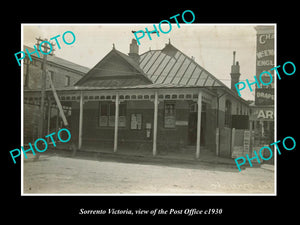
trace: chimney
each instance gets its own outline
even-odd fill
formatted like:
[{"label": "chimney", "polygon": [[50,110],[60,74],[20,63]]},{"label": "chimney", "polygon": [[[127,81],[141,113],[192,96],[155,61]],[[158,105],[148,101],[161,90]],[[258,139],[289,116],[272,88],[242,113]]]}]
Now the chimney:
[{"label": "chimney", "polygon": [[240,70],[239,61],[235,62],[235,57],[236,53],[234,50],[233,55],[233,65],[231,67],[231,74],[230,72],[231,78],[231,90],[236,91],[235,84],[239,82],[240,74]]},{"label": "chimney", "polygon": [[139,58],[140,60],[139,51],[139,47],[137,43],[136,39],[132,39],[132,41],[130,45],[130,53],[129,51],[128,55],[139,64]]}]

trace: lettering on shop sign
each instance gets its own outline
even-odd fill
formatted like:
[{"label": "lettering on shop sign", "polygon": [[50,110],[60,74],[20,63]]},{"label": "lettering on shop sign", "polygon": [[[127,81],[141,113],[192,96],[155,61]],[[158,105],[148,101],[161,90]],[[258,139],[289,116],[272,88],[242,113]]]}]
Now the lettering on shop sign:
[{"label": "lettering on shop sign", "polygon": [[[42,41],[39,45],[37,50],[36,44],[32,47],[36,50],[30,53],[26,48],[25,51],[27,52],[21,51],[14,54],[19,66],[21,66],[21,65],[20,61],[26,57],[26,52],[30,61],[32,61],[31,55],[34,54],[36,54],[40,59],[40,54],[38,53],[42,53],[44,55],[48,55],[52,52],[53,48],[52,43],[51,45],[50,41],[44,40],[46,41]],[[74,33],[71,31],[67,31],[63,33],[62,38],[63,42],[67,45],[71,45],[75,42],[76,38]],[[51,40],[55,40],[58,49],[61,49],[58,39],[60,36],[61,35],[57,35],[49,39]],[[51,49],[47,52],[45,52],[41,49],[44,44],[45,44],[49,45],[49,49]],[[73,40],[72,41],[66,40],[66,36],[67,34],[71,34],[67,36],[73,35],[72,36]],[[19,57],[20,56],[22,57]]]},{"label": "lettering on shop sign", "polygon": [[258,60],[257,62],[257,66],[274,66],[274,64],[273,60]]},{"label": "lettering on shop sign", "polygon": [[261,98],[274,100],[274,94],[269,93],[259,92],[258,94],[257,92],[257,97]]},{"label": "lettering on shop sign", "polygon": [[260,44],[264,44],[268,41],[266,40],[270,40],[274,39],[274,33],[271,33],[267,34],[263,34],[259,36],[259,40],[258,38]]},{"label": "lettering on shop sign", "polygon": [[274,105],[275,93],[275,92],[274,88],[267,87],[267,88],[256,89],[255,92],[255,104],[259,106],[260,105],[264,106],[269,105]]},{"label": "lettering on shop sign", "polygon": [[259,110],[257,114],[257,119],[263,118],[264,119],[274,119],[274,115],[272,114],[274,114],[273,110]]},{"label": "lettering on shop sign", "polygon": [[[146,32],[148,36],[149,40],[152,40],[151,35],[149,34],[156,33],[158,37],[160,37],[159,33],[160,30],[160,32],[164,34],[168,34],[172,29],[172,25],[171,25],[170,21],[166,20],[162,20],[159,24],[158,26],[159,30],[157,28],[155,24],[153,24],[154,29],[153,31],[149,31],[148,28],[145,28]],[[190,10],[186,10],[182,13],[181,17],[184,23],[189,24],[193,23],[195,19],[195,14]],[[145,32],[142,30],[140,30],[133,33],[137,41],[138,45],[140,45],[141,44],[139,40],[145,37]],[[180,28],[179,21],[178,23],[177,17],[181,15],[180,14],[176,14],[176,15],[170,17],[169,19],[174,19],[176,23],[178,28]],[[169,27],[168,29],[164,30],[161,27],[163,23],[167,23]],[[192,15],[192,20],[188,21],[186,19],[186,14],[188,13]],[[142,34],[138,36],[137,34]]]},{"label": "lettering on shop sign", "polygon": [[[61,128],[57,133],[57,137],[60,142],[65,143],[71,140],[71,134],[69,130],[65,128]],[[41,153],[46,151],[48,147],[48,144],[46,140],[42,138],[37,138],[34,143],[34,147],[36,151]],[[10,151],[10,154],[14,162],[15,165],[16,163],[15,158],[20,156],[21,154],[21,153],[20,149],[14,149]],[[33,155],[35,155],[35,153],[33,147],[31,143],[29,143],[27,144],[31,147],[28,149],[26,151],[22,145],[21,148],[25,157],[26,160],[27,158],[26,152],[32,151]],[[53,138],[53,135],[55,135],[55,132],[54,132],[44,137],[46,138],[50,137],[51,140],[54,147],[56,147],[56,144]],[[64,140],[64,139],[61,138],[61,132],[64,131],[68,134],[68,138]],[[12,153],[17,152],[16,156]],[[39,149],[42,147],[44,147],[43,149]]]},{"label": "lettering on shop sign", "polygon": [[266,50],[262,50],[262,51],[255,53],[257,54],[257,58],[260,59],[264,57],[270,56],[274,56],[274,49],[268,49]]}]

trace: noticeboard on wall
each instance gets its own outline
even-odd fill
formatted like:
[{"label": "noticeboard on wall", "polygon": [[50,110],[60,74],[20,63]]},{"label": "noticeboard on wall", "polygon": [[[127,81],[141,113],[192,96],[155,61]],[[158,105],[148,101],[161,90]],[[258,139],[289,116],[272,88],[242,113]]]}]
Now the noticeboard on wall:
[{"label": "noticeboard on wall", "polygon": [[130,128],[133,130],[141,130],[142,128],[142,114],[131,114],[131,123]]}]

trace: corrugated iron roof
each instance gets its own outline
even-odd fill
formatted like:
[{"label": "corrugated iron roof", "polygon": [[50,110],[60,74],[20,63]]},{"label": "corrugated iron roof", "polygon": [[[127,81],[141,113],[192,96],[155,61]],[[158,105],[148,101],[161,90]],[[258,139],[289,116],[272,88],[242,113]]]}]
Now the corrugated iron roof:
[{"label": "corrugated iron roof", "polygon": [[226,86],[209,72],[199,65],[191,58],[187,56],[179,50],[169,43],[161,50],[150,50],[142,54],[140,58],[140,66],[144,73],[151,79],[153,83],[159,83],[166,84],[168,83],[184,85],[205,86]]}]

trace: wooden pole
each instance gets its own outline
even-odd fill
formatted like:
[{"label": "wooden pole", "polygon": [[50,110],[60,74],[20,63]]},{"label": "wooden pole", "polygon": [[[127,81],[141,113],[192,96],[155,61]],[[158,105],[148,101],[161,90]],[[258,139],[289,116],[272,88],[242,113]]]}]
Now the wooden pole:
[{"label": "wooden pole", "polygon": [[117,91],[116,95],[115,104],[115,122],[114,126],[115,124],[114,131],[114,152],[118,151],[117,150],[118,140],[118,133],[119,117],[119,94]]},{"label": "wooden pole", "polygon": [[[48,99],[48,106],[47,121],[47,134],[50,134],[50,129],[51,115],[51,102],[49,96]],[[49,142],[49,138],[51,137],[48,137],[47,140],[47,142]]]},{"label": "wooden pole", "polygon": [[232,128],[231,144],[230,156],[232,156],[232,152],[234,151],[235,141],[235,128]]},{"label": "wooden pole", "polygon": [[220,134],[220,130],[218,126],[216,129],[216,155],[218,158],[219,154],[219,146]]},{"label": "wooden pole", "polygon": [[253,143],[252,140],[252,120],[250,120],[249,128],[250,132],[250,136],[249,149],[249,154],[248,152],[249,156],[253,157],[252,156]]},{"label": "wooden pole", "polygon": [[44,135],[44,124],[45,104],[45,94],[46,82],[47,64],[47,55],[44,55],[43,57],[42,66],[43,70],[42,68],[41,86],[41,97],[40,114],[40,119],[39,126],[40,124],[39,134],[39,138],[43,137]]},{"label": "wooden pole", "polygon": [[201,120],[202,104],[202,93],[199,89],[198,98],[198,104],[197,121],[197,134],[196,151],[196,158],[198,159],[200,155],[200,148],[201,132]]},{"label": "wooden pole", "polygon": [[[45,132],[44,133],[45,126],[44,122],[45,118],[45,95],[46,83],[47,65],[47,55],[44,55],[43,58],[42,64],[42,68],[41,87],[41,94],[40,113],[40,117],[38,133],[39,138],[41,138],[43,137]],[[38,160],[40,156],[40,152],[36,152],[36,154],[34,158],[34,160]]]},{"label": "wooden pole", "polygon": [[57,112],[56,110],[56,117],[57,115],[56,120],[56,133],[58,131],[59,125],[59,114],[60,116],[59,111],[58,105],[56,108]]},{"label": "wooden pole", "polygon": [[57,105],[60,112],[61,117],[63,121],[64,125],[65,126],[67,127],[69,125],[63,110],[61,103],[57,94],[53,83],[50,75],[48,76],[50,85],[53,93],[54,97],[55,100]]},{"label": "wooden pole", "polygon": [[[46,85],[47,67],[47,55],[49,54],[43,54],[42,68],[41,87],[41,101],[40,110],[39,133],[39,138],[42,138],[44,135],[44,129],[45,123],[44,125],[45,109],[45,93]],[[51,49],[45,44],[47,43],[43,41],[48,41],[47,39],[43,40],[40,38],[36,38],[37,42],[37,47],[41,50],[40,48],[42,47],[44,49],[43,52],[47,52],[48,49]],[[38,160],[41,153],[37,152],[35,157],[34,160]],[[52,44],[52,51],[54,51],[54,44]],[[45,43],[40,46],[40,43],[41,41]]]},{"label": "wooden pole", "polygon": [[154,105],[154,114],[153,131],[153,156],[156,156],[157,152],[157,131],[158,115],[158,93],[156,90],[155,94]]},{"label": "wooden pole", "polygon": [[79,120],[79,130],[78,145],[78,149],[81,149],[82,143],[82,132],[83,116],[83,94],[81,91],[80,98],[80,105]]}]

